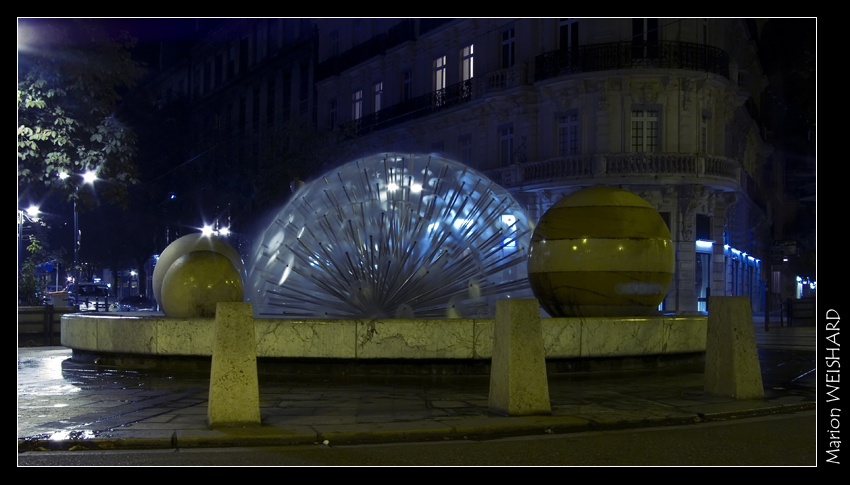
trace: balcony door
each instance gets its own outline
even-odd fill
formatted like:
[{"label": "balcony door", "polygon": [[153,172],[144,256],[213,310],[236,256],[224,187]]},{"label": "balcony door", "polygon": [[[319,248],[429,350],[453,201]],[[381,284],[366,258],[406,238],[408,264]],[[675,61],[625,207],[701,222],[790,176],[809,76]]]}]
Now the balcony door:
[{"label": "balcony door", "polygon": [[434,80],[433,84],[434,92],[434,101],[436,106],[441,106],[445,101],[446,75],[446,56],[440,56],[435,59],[433,64],[434,70]]},{"label": "balcony door", "polygon": [[655,18],[636,18],[632,20],[632,28],[633,32],[632,39],[632,56],[636,59],[653,59],[659,57],[659,42],[660,38],[659,19]]},{"label": "balcony door", "polygon": [[578,38],[579,26],[578,19],[572,18],[562,18],[559,22],[559,50],[564,51],[569,50],[578,46],[579,42]]}]

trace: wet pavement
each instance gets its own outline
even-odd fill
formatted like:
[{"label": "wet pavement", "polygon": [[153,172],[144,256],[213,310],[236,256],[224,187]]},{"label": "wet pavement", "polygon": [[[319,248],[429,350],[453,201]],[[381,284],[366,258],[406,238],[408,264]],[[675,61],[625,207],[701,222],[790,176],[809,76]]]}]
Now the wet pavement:
[{"label": "wet pavement", "polygon": [[71,350],[63,347],[18,348],[18,452],[43,450],[176,448],[277,445],[326,443],[340,444],[469,439],[695,423],[815,409],[815,328],[771,327],[768,333],[756,322],[756,333],[765,392],[764,399],[741,401],[704,393],[702,366],[693,364],[646,370],[560,374],[548,375],[552,415],[513,417],[497,415],[488,410],[489,377],[485,376],[375,376],[347,378],[259,376],[261,425],[212,428],[206,426],[209,376],[125,370],[71,361]]}]

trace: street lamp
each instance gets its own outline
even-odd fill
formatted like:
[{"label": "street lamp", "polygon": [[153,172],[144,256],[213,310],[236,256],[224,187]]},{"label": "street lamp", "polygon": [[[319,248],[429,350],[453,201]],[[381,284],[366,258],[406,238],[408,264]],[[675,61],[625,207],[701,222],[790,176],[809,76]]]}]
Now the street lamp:
[{"label": "street lamp", "polygon": [[129,284],[130,290],[130,296],[136,296],[140,295],[140,292],[137,278],[139,273],[135,270],[130,270],[130,280]]},{"label": "street lamp", "polygon": [[[74,236],[74,282],[79,283],[79,274],[80,270],[79,263],[79,257],[80,235],[78,225],[77,198],[76,193],[73,199]],[[93,186],[97,178],[96,171],[90,170],[80,175],[84,184],[90,184]],[[60,172],[58,176],[62,180],[66,180],[70,175],[66,172]],[[79,184],[75,188],[75,192],[79,192]]]},{"label": "street lamp", "polygon": [[20,261],[21,254],[20,250],[23,243],[23,231],[24,223],[28,221],[31,222],[38,222],[38,216],[40,212],[39,206],[31,205],[25,210],[18,209],[18,230],[19,241],[18,249],[19,247],[18,256]]}]

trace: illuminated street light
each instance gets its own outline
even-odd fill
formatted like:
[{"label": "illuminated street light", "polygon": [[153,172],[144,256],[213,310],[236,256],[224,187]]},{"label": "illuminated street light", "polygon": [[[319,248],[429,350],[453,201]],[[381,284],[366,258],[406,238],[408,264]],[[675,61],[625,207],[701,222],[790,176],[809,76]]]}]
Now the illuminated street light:
[{"label": "illuminated street light", "polygon": [[35,205],[31,205],[26,211],[27,216],[32,220],[37,221],[40,210],[39,206]]},{"label": "illuminated street light", "polygon": [[218,221],[214,224],[207,224],[202,227],[201,230],[202,235],[207,237],[215,235],[216,236],[226,237],[230,234],[230,230],[229,226],[216,227],[219,226]]},{"label": "illuminated street light", "polygon": [[18,209],[18,234],[19,238],[18,251],[18,256],[20,259],[21,253],[20,253],[23,243],[23,229],[25,222],[38,222],[38,216],[40,212],[39,206],[31,205],[25,210]]},{"label": "illuminated street light", "polygon": [[[79,277],[79,257],[80,235],[78,224],[77,201],[76,195],[73,199],[74,235],[74,281],[78,283]],[[89,184],[93,186],[98,177],[95,170],[89,170],[80,175],[82,178],[84,184]],[[62,171],[58,173],[58,177],[62,180],[66,180],[70,177],[70,173]],[[79,192],[79,186],[75,186],[75,192]]]},{"label": "illuminated street light", "polygon": [[93,184],[97,178],[96,172],[92,171],[87,171],[82,175],[84,183]]}]

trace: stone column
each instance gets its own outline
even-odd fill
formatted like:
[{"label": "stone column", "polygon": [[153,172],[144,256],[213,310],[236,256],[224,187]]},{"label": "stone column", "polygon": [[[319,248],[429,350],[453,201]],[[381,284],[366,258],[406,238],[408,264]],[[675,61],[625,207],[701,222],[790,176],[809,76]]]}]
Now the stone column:
[{"label": "stone column", "polygon": [[243,302],[218,302],[216,312],[210,383],[208,410],[208,422],[209,426],[228,425],[260,424],[258,381],[256,354],[256,345],[252,304]]},{"label": "stone column", "polygon": [[737,202],[737,195],[733,193],[713,193],[710,198],[712,207],[712,238],[715,242],[713,247],[712,264],[712,278],[711,285],[712,295],[719,296],[726,296],[727,286],[726,271],[727,273],[724,245],[724,234],[727,223],[727,210]]},{"label": "stone column", "polygon": [[697,297],[695,289],[695,270],[696,266],[695,255],[695,222],[698,205],[704,203],[702,187],[694,185],[685,185],[678,187],[678,213],[677,234],[673,235],[676,252],[676,274],[675,278],[676,290],[676,311],[680,313],[692,313],[698,311]]},{"label": "stone column", "polygon": [[705,392],[731,397],[741,400],[764,398],[764,391],[755,338],[755,333],[749,297],[733,296],[709,297],[705,367]]},{"label": "stone column", "polygon": [[551,413],[545,359],[539,313],[539,302],[535,299],[502,299],[497,301],[490,381],[489,400],[489,409],[495,412],[514,416]]}]

